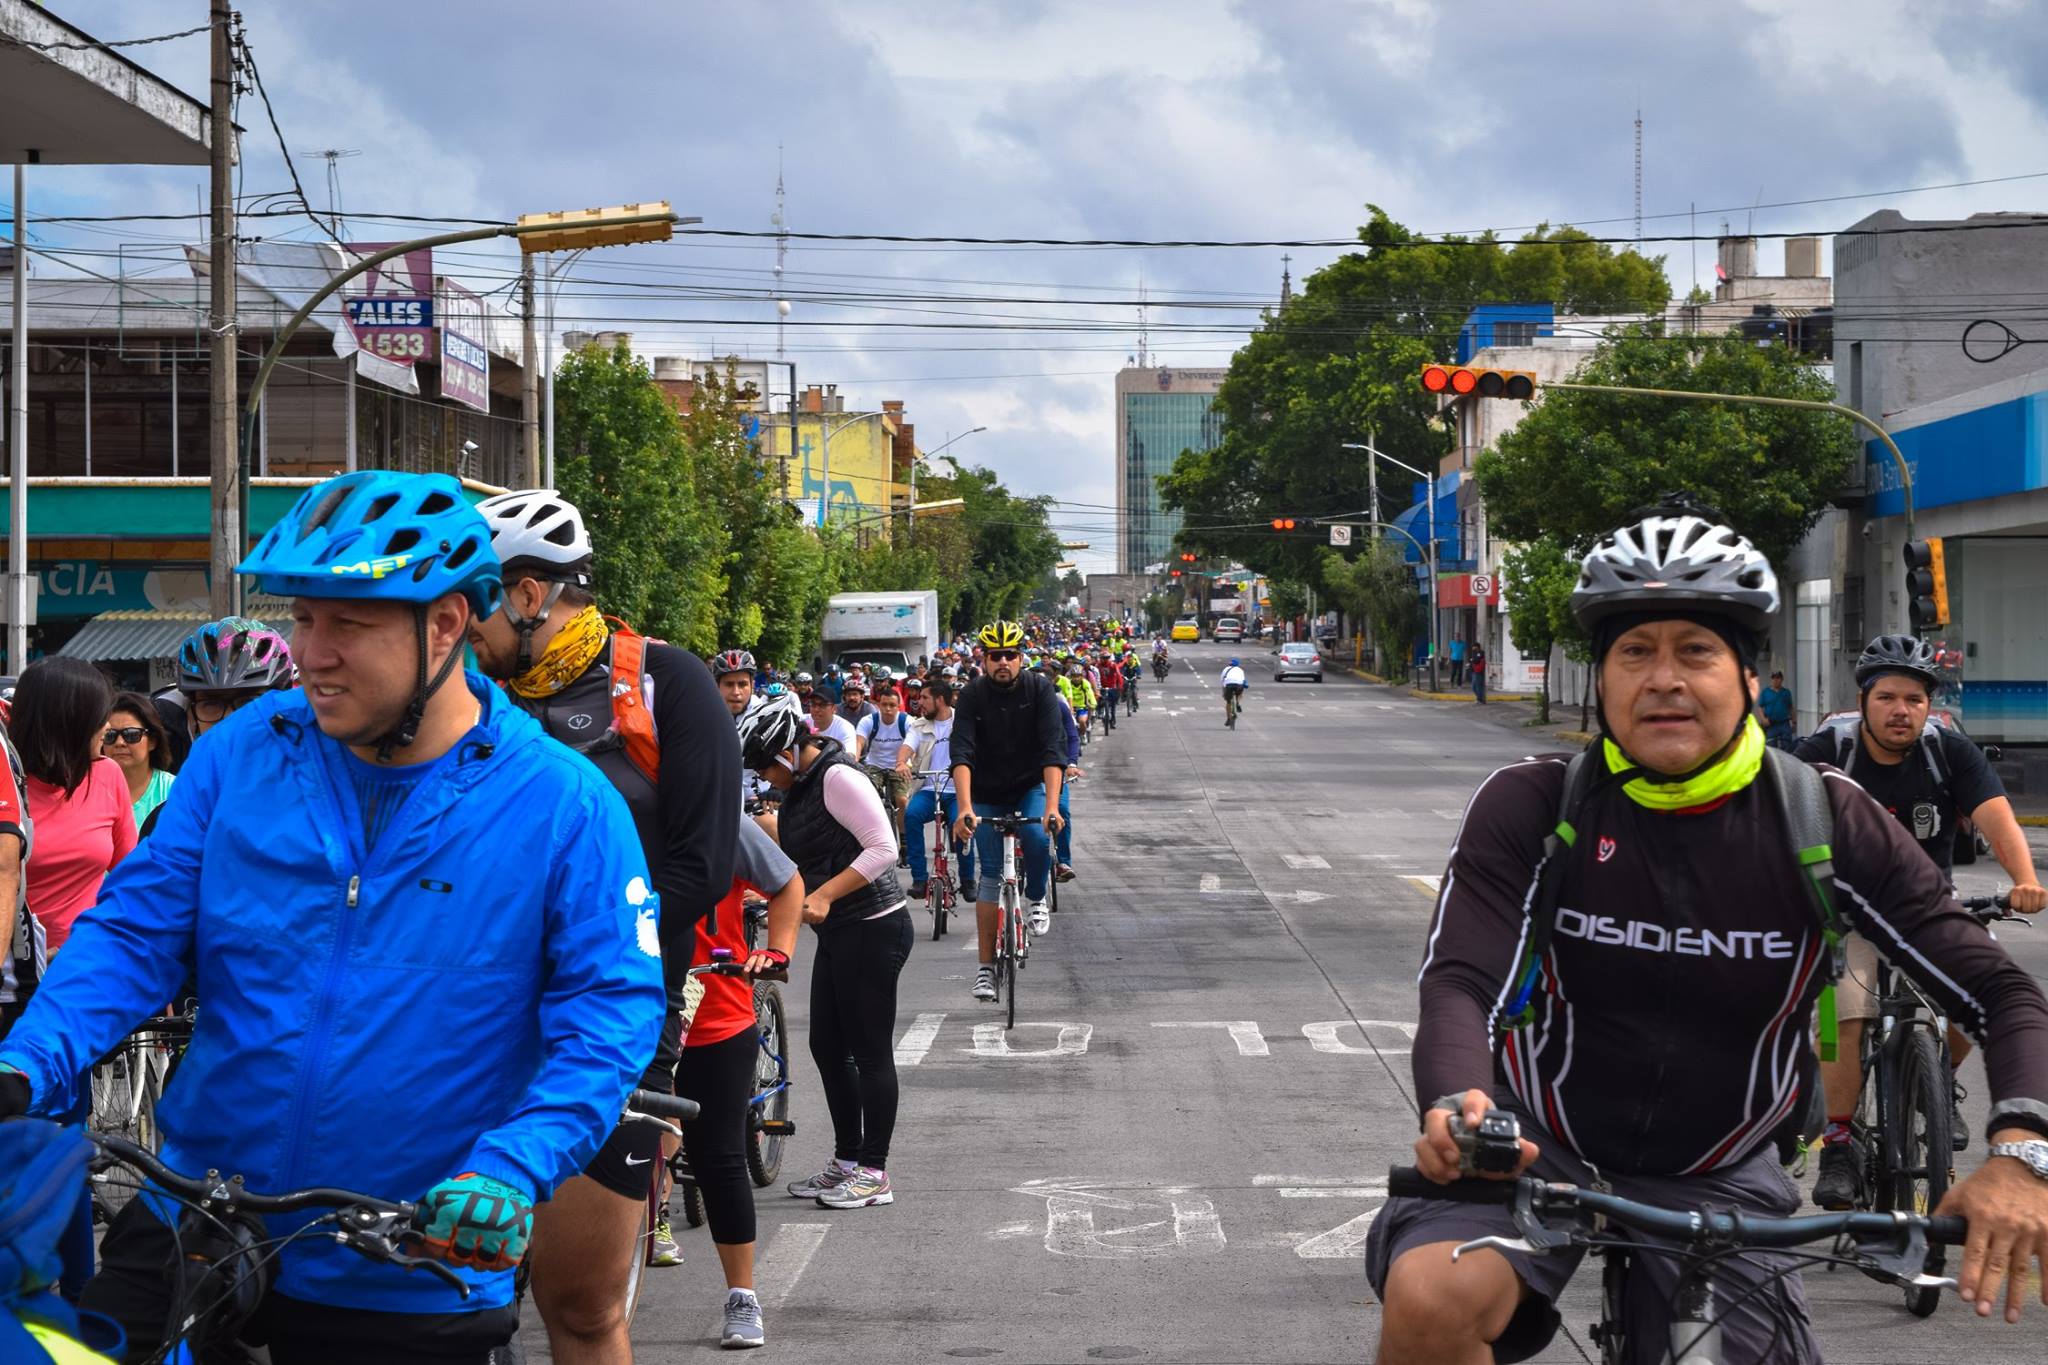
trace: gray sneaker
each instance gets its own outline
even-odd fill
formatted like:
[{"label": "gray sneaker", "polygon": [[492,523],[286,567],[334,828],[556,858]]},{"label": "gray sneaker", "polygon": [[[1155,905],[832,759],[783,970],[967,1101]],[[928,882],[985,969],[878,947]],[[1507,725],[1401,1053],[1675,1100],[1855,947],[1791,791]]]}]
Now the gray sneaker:
[{"label": "gray sneaker", "polygon": [[761,1309],[757,1298],[753,1293],[739,1289],[729,1290],[724,1311],[724,1326],[720,1344],[724,1349],[740,1349],[758,1347],[765,1345],[765,1333]]},{"label": "gray sneaker", "polygon": [[822,1193],[839,1185],[859,1169],[852,1163],[841,1162],[835,1157],[822,1172],[806,1179],[788,1184],[787,1189],[790,1196],[799,1199],[814,1199]]},{"label": "gray sneaker", "polygon": [[982,965],[977,968],[975,981],[972,991],[973,998],[983,1001],[994,1001],[998,998],[993,965]]},{"label": "gray sneaker", "polygon": [[890,1204],[894,1199],[887,1172],[873,1168],[861,1167],[837,1186],[820,1194],[817,1201],[823,1207],[838,1209],[851,1209]]}]

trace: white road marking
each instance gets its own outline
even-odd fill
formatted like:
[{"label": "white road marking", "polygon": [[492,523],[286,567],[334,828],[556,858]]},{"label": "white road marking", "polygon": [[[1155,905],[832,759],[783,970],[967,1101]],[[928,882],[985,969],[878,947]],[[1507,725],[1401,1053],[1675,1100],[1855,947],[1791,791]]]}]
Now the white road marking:
[{"label": "white road marking", "polygon": [[1304,889],[1299,889],[1292,892],[1279,895],[1274,899],[1286,901],[1290,900],[1300,904],[1311,904],[1332,898],[1327,894]]},{"label": "white road marking", "polygon": [[1205,873],[1200,876],[1199,891],[1207,893],[1215,892],[1221,889],[1220,875],[1213,873]]},{"label": "white road marking", "polygon": [[1359,1027],[1362,1039],[1366,1028],[1381,1027],[1398,1030],[1411,1042],[1417,1027],[1411,1022],[1379,1020],[1337,1020],[1303,1024],[1301,1030],[1315,1052],[1348,1055],[1376,1055],[1385,1056],[1408,1055],[1412,1050],[1407,1047],[1383,1047],[1353,1046],[1338,1038],[1339,1030],[1347,1026]]},{"label": "white road marking", "polygon": [[1297,870],[1328,870],[1330,865],[1324,857],[1316,855],[1283,854],[1284,860],[1290,868]]},{"label": "white road marking", "polygon": [[763,1302],[772,1305],[781,1305],[787,1300],[827,1234],[831,1225],[823,1223],[786,1223],[781,1225],[761,1256],[757,1273],[759,1283],[767,1287],[758,1294]]},{"label": "white road marking", "polygon": [[1256,1057],[1270,1056],[1270,1049],[1256,1022],[1249,1020],[1228,1021],[1154,1021],[1151,1027],[1173,1029],[1186,1028],[1225,1029],[1236,1045],[1239,1056]]},{"label": "white road marking", "polygon": [[1435,875],[1407,875],[1403,879],[1419,888],[1433,898],[1439,894],[1441,886],[1441,874]]},{"label": "white road marking", "polygon": [[1296,1255],[1305,1259],[1362,1258],[1372,1223],[1380,1209],[1371,1209],[1335,1228],[1304,1241],[1296,1247]]},{"label": "white road marking", "polygon": [[1218,1215],[1209,1199],[1189,1196],[1185,1189],[1169,1190],[1171,1217],[1103,1231],[1096,1226],[1097,1209],[1125,1212],[1156,1208],[1160,1205],[1098,1195],[1081,1182],[1064,1185],[1033,1181],[1011,1192],[1047,1200],[1047,1220],[1044,1244],[1048,1253],[1091,1259],[1148,1259],[1177,1254],[1209,1254],[1223,1250],[1226,1241]]},{"label": "white road marking", "polygon": [[896,1065],[906,1067],[918,1065],[929,1051],[945,1018],[946,1013],[919,1013],[895,1046],[894,1057]]},{"label": "white road marking", "polygon": [[978,1057],[995,1058],[1045,1058],[1078,1056],[1086,1053],[1092,1036],[1092,1024],[1035,1022],[1017,1024],[1017,1030],[1034,1029],[1053,1029],[1058,1030],[1056,1040],[1050,1047],[1034,1049],[1012,1048],[1009,1034],[1001,1023],[975,1024],[973,1031],[973,1048],[962,1049]]},{"label": "white road marking", "polygon": [[1279,1186],[1291,1186],[1300,1187],[1317,1186],[1340,1187],[1374,1183],[1372,1177],[1342,1177],[1338,1178],[1306,1177],[1283,1174],[1255,1174],[1252,1182],[1256,1187]]},{"label": "white road marking", "polygon": [[1276,1191],[1282,1198],[1384,1198],[1388,1196],[1388,1190],[1384,1182],[1374,1185],[1350,1186],[1280,1186]]}]

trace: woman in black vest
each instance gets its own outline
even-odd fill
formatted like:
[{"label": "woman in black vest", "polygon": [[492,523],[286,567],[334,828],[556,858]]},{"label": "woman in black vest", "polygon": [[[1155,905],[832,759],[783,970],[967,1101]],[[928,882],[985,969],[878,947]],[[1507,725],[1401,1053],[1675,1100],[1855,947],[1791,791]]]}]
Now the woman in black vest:
[{"label": "woman in black vest", "polygon": [[894,1049],[898,978],[914,941],[914,927],[895,873],[897,845],[887,813],[872,784],[836,740],[806,733],[801,709],[793,695],[757,698],[737,721],[743,763],[784,794],[778,824],[778,841],[802,874],[806,893],[802,918],[816,929],[818,941],[811,980],[810,1043],[834,1126],[835,1158],[820,1174],[789,1186],[790,1194],[832,1208],[857,1208],[894,1202],[886,1165],[898,1104]]}]

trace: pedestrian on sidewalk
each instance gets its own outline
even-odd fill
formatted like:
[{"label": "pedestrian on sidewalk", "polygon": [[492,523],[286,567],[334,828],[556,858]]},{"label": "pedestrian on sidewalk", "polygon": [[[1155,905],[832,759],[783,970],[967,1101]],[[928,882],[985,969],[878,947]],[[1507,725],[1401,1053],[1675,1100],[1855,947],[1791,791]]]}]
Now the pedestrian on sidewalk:
[{"label": "pedestrian on sidewalk", "polygon": [[1793,747],[1796,739],[1793,721],[1793,697],[1785,686],[1783,671],[1774,671],[1770,676],[1770,685],[1759,692],[1756,706],[1763,723],[1766,742],[1771,746],[1789,750]]},{"label": "pedestrian on sidewalk", "polygon": [[1466,662],[1466,642],[1461,639],[1454,639],[1449,642],[1448,650],[1451,674],[1451,683],[1454,687],[1464,682]]},{"label": "pedestrian on sidewalk", "polygon": [[1472,685],[1477,703],[1483,705],[1487,703],[1488,670],[1488,659],[1483,645],[1475,640],[1471,645],[1467,654]]}]

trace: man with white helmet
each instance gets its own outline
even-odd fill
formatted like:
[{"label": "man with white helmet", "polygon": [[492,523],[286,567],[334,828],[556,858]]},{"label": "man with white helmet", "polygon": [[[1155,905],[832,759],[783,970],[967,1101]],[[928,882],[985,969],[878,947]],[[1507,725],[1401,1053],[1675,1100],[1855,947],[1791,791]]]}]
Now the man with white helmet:
[{"label": "man with white helmet", "polygon": [[[680,1009],[698,921],[711,913],[730,888],[740,813],[738,747],[733,718],[705,664],[693,654],[614,627],[599,613],[593,594],[594,552],[578,509],[553,490],[522,490],[479,503],[503,576],[503,609],[472,624],[468,638],[481,667],[555,738],[588,757],[626,800],[662,902],[660,940],[671,1007],[669,1025],[642,1078],[644,1088],[670,1091],[680,1049]],[[620,1124],[579,1179],[568,1181],[538,1216],[542,1229],[533,1263],[533,1290],[558,1360],[630,1360],[623,1308],[633,1221],[643,1216],[650,1162],[660,1159],[660,1133],[649,1124]],[[664,1237],[657,1238],[656,1257],[681,1259]]]},{"label": "man with white helmet", "polygon": [[[2038,986],[1951,897],[1945,880],[1893,820],[1851,780],[1768,749],[1752,713],[1757,644],[1780,606],[1776,577],[1762,553],[1704,509],[1683,505],[1652,510],[1602,539],[1585,559],[1571,608],[1593,641],[1601,738],[1579,758],[1533,757],[1497,770],[1478,787],[1456,838],[1425,949],[1413,1059],[1417,1095],[1442,1098],[1424,1110],[1414,1164],[1424,1179],[1448,1185],[1462,1173],[1449,1115],[1473,1129],[1497,1106],[1520,1124],[1518,1170],[1680,1210],[1710,1204],[1778,1216],[1793,1213],[1800,1199],[1779,1168],[1774,1138],[1815,1084],[1806,1019],[1830,973],[1843,921],[1897,948],[1899,966],[1986,1046],[1995,1157],[1950,1191],[1939,1210],[1969,1220],[1959,1285],[1983,1315],[2012,1287],[2006,1316],[2016,1320],[2030,1263],[2048,1255],[2048,1093],[2048,1007]],[[1480,1247],[1452,1260],[1454,1246],[1516,1231],[1506,1207],[1395,1197],[1378,1212],[1367,1243],[1367,1272],[1385,1308],[1378,1357],[1384,1362],[1522,1360],[1540,1351],[1558,1326],[1554,1303],[1583,1256]],[[1714,1259],[1706,1268],[1727,1360],[1818,1359],[1793,1261],[1775,1252]],[[1628,1327],[1632,1340],[1666,1341],[1679,1257],[1636,1255]],[[1791,831],[1818,807],[1830,829],[1828,846],[1797,848]]]}]

